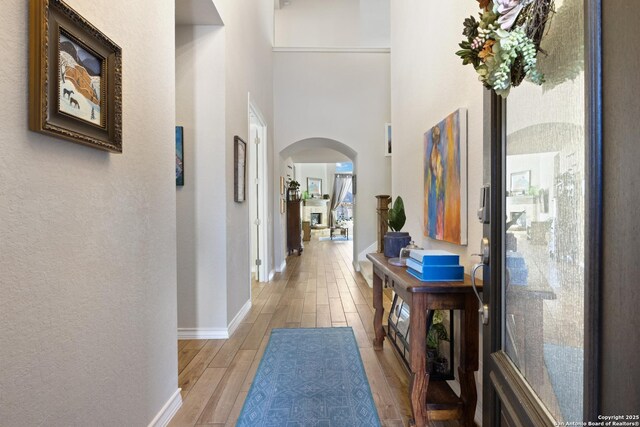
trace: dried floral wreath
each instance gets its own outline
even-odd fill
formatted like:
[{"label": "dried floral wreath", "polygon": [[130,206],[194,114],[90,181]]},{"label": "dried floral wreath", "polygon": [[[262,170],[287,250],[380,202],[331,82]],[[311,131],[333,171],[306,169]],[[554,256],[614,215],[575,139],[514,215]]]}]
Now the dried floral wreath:
[{"label": "dried floral wreath", "polygon": [[472,64],[479,76],[479,80],[488,88],[494,90],[500,95],[506,98],[511,87],[517,87],[525,78],[534,83],[540,85],[544,82],[544,77],[537,67],[537,54],[542,51],[540,45],[546,25],[554,11],[554,0],[478,0],[481,9],[479,22],[472,16],[464,20],[463,34],[467,39],[459,44],[462,49],[455,53],[463,59],[463,65]]}]

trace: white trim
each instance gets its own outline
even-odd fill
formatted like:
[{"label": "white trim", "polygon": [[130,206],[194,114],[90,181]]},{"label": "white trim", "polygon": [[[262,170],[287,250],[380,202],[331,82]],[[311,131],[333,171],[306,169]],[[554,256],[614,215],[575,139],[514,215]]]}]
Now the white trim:
[{"label": "white trim", "polygon": [[[264,117],[259,108],[252,98],[250,93],[248,93],[248,122],[249,142],[255,141],[254,137],[251,133],[252,116],[254,116],[259,135],[257,135],[260,140],[260,144],[251,144],[250,151],[256,158],[251,160],[251,167],[255,166],[252,161],[256,160],[257,170],[257,176],[254,176],[258,187],[258,193],[255,198],[252,198],[254,193],[250,196],[250,210],[257,208],[256,218],[253,211],[250,215],[250,226],[253,227],[253,219],[259,219],[261,224],[258,230],[257,236],[259,243],[257,250],[259,257],[262,261],[262,264],[256,268],[259,283],[268,281],[269,269],[267,262],[270,258],[270,243],[268,229],[269,222],[268,207],[268,199],[269,195],[268,188],[269,167],[268,162],[268,129],[267,122]],[[251,206],[252,199],[255,204],[257,200],[257,206]]]},{"label": "white trim", "polygon": [[275,271],[276,270],[272,269],[269,274],[269,278],[268,280],[270,283],[273,279],[275,275]]},{"label": "white trim", "polygon": [[285,270],[286,266],[286,260],[285,258],[279,268],[276,268],[276,271],[281,273],[282,272]]},{"label": "white trim", "polygon": [[176,413],[182,405],[181,389],[179,387],[161,409],[148,426],[149,427],[163,427],[167,426]]},{"label": "white trim", "polygon": [[229,338],[228,329],[224,328],[178,328],[178,339],[225,339]]},{"label": "white trim", "polygon": [[273,47],[273,52],[299,52],[322,53],[390,53],[391,49],[387,47],[342,47],[344,48],[336,47]]},{"label": "white trim", "polygon": [[252,306],[251,300],[248,300],[240,310],[229,324],[228,329],[227,327],[228,333],[228,337],[232,336],[235,331],[239,325],[244,319],[248,313]]}]

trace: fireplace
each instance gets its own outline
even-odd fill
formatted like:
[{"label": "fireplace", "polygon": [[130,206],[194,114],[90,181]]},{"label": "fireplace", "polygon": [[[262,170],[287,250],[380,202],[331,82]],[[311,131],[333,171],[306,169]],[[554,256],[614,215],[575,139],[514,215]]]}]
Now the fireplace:
[{"label": "fireplace", "polygon": [[322,213],[312,213],[314,212],[310,213],[310,223],[311,227],[315,227],[321,224],[322,224]]}]

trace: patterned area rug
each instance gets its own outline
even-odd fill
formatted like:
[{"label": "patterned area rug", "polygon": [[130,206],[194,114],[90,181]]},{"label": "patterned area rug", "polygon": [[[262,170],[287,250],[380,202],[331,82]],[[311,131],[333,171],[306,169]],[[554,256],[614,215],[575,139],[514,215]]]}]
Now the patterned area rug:
[{"label": "patterned area rug", "polygon": [[381,426],[352,329],[348,328],[274,329],[239,417],[237,426],[302,427],[332,427]]}]

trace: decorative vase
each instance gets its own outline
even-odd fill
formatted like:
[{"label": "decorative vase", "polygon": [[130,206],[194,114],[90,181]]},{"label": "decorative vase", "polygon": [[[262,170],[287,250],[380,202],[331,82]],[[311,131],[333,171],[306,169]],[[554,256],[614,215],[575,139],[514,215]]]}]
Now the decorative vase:
[{"label": "decorative vase", "polygon": [[408,232],[387,232],[384,237],[384,255],[389,258],[398,257],[402,248],[406,246],[410,243],[412,239]]}]

